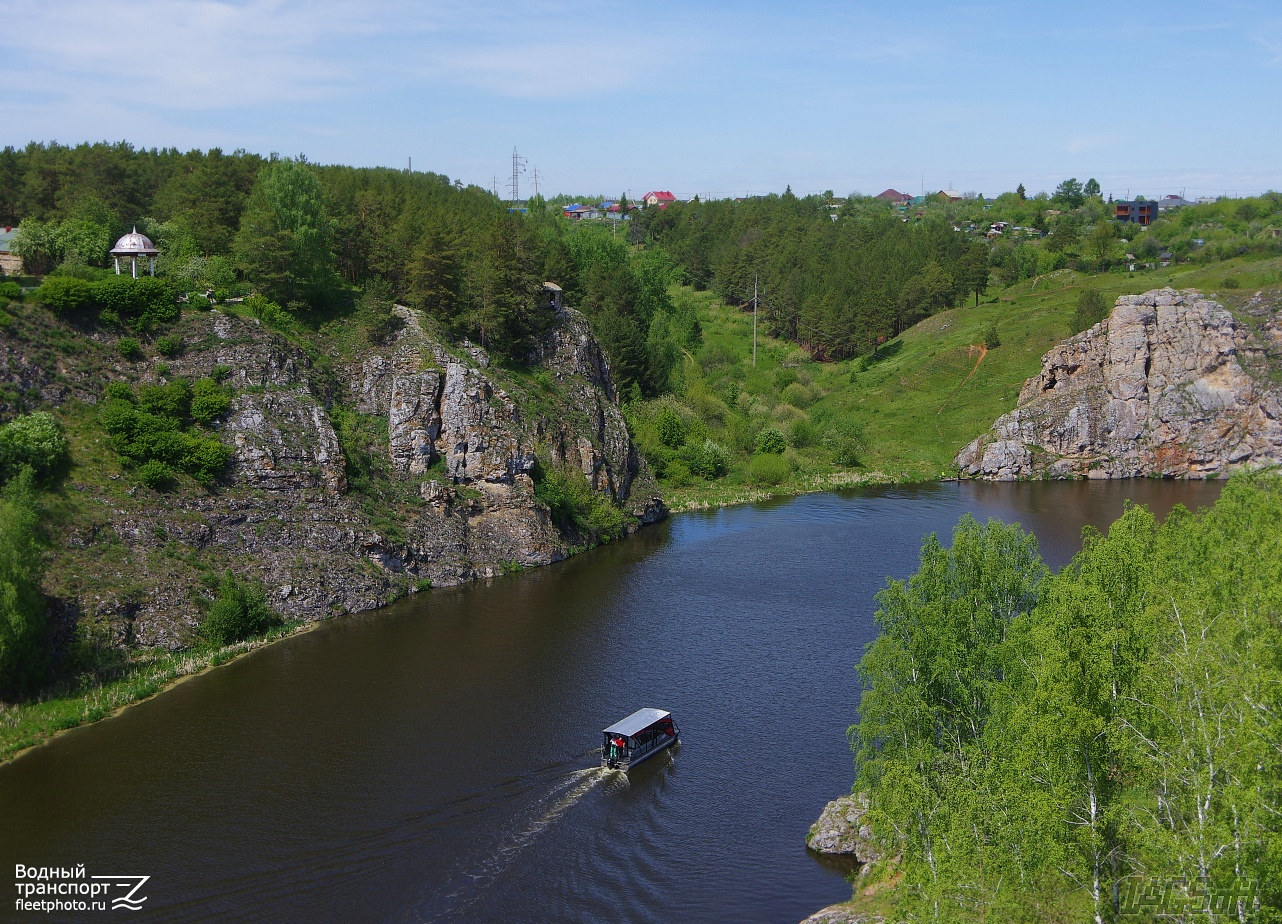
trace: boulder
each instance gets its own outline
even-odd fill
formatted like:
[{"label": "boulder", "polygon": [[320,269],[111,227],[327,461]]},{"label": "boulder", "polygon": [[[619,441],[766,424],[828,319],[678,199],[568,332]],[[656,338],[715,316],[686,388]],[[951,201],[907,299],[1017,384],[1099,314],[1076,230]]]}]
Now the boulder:
[{"label": "boulder", "polygon": [[828,803],[817,822],[812,827],[807,838],[807,848],[820,854],[852,856],[861,863],[868,864],[880,859],[881,854],[873,842],[871,829],[863,822],[869,806],[867,796],[861,794],[843,796]]}]

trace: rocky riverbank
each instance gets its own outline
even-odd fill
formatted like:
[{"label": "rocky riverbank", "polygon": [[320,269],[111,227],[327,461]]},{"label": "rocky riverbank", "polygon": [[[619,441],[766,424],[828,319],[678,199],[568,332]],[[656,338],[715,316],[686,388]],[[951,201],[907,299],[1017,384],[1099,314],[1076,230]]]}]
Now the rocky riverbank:
[{"label": "rocky riverbank", "polygon": [[1282,306],[1264,298],[1252,299],[1234,312],[1194,291],[1167,289],[1119,298],[1109,318],[1059,345],[1044,356],[1040,373],[1026,381],[1015,409],[997,420],[991,431],[974,440],[957,455],[954,463],[962,475],[981,479],[1165,477],[1201,478],[1225,476],[1235,470],[1282,462]]},{"label": "rocky riverbank", "polygon": [[[627,532],[666,515],[656,482],[629,438],[604,355],[579,312],[561,309],[521,369],[496,369],[481,348],[443,341],[418,312],[398,307],[399,331],[383,346],[354,336],[332,337],[333,350],[270,330],[254,318],[216,311],[186,313],[172,332],[183,338],[180,352],[138,361],[123,359],[114,333],[78,328],[32,306],[0,343],[0,383],[27,408],[44,407],[61,416],[72,443],[72,468],[56,503],[47,586],[57,633],[65,646],[79,627],[112,646],[181,649],[192,641],[213,576],[226,567],[261,584],[281,616],[309,621],[377,607],[403,595],[557,561],[594,540],[557,521],[536,494],[536,479],[552,470],[578,474],[592,491],[618,509]],[[233,400],[215,435],[235,453],[223,483],[208,491],[186,481],[167,493],[146,488],[122,464],[97,420],[95,405],[109,380],[139,386],[209,376],[220,378]],[[362,468],[360,490],[349,481]]]}]

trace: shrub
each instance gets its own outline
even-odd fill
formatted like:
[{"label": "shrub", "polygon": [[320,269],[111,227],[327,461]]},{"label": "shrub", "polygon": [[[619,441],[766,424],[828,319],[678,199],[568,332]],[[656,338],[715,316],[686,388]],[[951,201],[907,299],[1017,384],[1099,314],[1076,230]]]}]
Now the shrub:
[{"label": "shrub", "polygon": [[296,327],[296,322],[289,312],[273,301],[260,294],[254,294],[245,299],[242,304],[245,309],[269,328],[282,331],[290,331]]},{"label": "shrub", "polygon": [[139,478],[147,487],[157,490],[166,490],[172,486],[174,475],[173,470],[164,462],[154,459],[143,464],[138,470]]},{"label": "shrub", "polygon": [[203,378],[196,381],[192,387],[190,406],[190,415],[193,420],[206,427],[210,426],[230,409],[231,399],[212,378]]},{"label": "shrub", "polygon": [[984,340],[984,344],[986,348],[991,349],[998,348],[1001,344],[1001,340],[995,322],[991,322],[985,331]]},{"label": "shrub", "polygon": [[823,444],[833,455],[834,464],[850,467],[859,465],[866,446],[862,427],[852,421],[847,421],[828,430],[823,439]]},{"label": "shrub", "polygon": [[693,475],[687,463],[679,459],[673,459],[666,464],[663,475],[663,482],[672,487],[684,487],[693,483]]},{"label": "shrub", "polygon": [[678,448],[685,442],[686,434],[686,427],[684,422],[678,414],[669,406],[664,404],[655,416],[655,431],[661,443],[670,448]]},{"label": "shrub", "polygon": [[140,359],[143,354],[139,342],[135,339],[131,337],[124,337],[119,340],[118,345],[118,349],[122,357],[130,361],[134,361]]},{"label": "shrub", "polygon": [[1222,287],[1229,289],[1236,289],[1241,287],[1241,283],[1238,277],[1230,275],[1225,278],[1222,283]]},{"label": "shrub", "polygon": [[787,459],[780,455],[774,454],[755,455],[749,462],[747,473],[750,480],[754,483],[768,485],[778,485],[787,479],[790,474],[790,466]]},{"label": "shrub", "polygon": [[195,294],[188,297],[188,306],[197,310],[209,310],[213,305],[205,295]]},{"label": "shrub", "polygon": [[781,391],[798,382],[798,375],[795,369],[789,368],[780,368],[775,371],[773,378],[775,387]]},{"label": "shrub", "polygon": [[787,449],[787,442],[782,432],[776,428],[770,427],[761,431],[756,438],[755,449],[758,454],[777,455],[781,454]]},{"label": "shrub", "polygon": [[722,477],[728,473],[730,465],[730,455],[726,449],[710,439],[705,438],[699,446],[687,446],[683,452],[681,460],[688,468],[688,472],[708,480]]},{"label": "shrub", "polygon": [[1075,334],[1088,329],[1108,317],[1109,309],[1106,299],[1097,289],[1085,289],[1079,294],[1071,323],[1070,334]]},{"label": "shrub", "polygon": [[69,459],[69,445],[57,420],[48,412],[37,412],[20,416],[0,428],[0,484],[5,483],[18,474],[23,466],[30,466],[36,478],[44,478],[61,468]]},{"label": "shrub", "polygon": [[[68,276],[47,277],[38,291],[38,299],[48,307],[61,312],[77,311],[89,304],[92,299],[90,285],[82,279]],[[16,285],[11,282],[5,285]]]},{"label": "shrub", "polygon": [[792,446],[799,449],[805,448],[814,444],[818,437],[815,425],[809,419],[801,419],[793,422],[790,429],[789,440]]},{"label": "shrub", "polygon": [[24,469],[0,494],[0,697],[20,694],[39,684],[44,678],[48,661],[49,642],[45,613],[45,601],[40,588],[43,570],[41,552],[37,537],[40,514],[33,474]]},{"label": "shrub", "polygon": [[583,475],[571,469],[559,469],[548,471],[536,466],[534,476],[536,497],[548,506],[553,523],[563,532],[584,539],[607,542],[623,534],[625,519],[621,511],[605,496],[593,490]]},{"label": "shrub", "polygon": [[[164,385],[143,386],[136,397],[126,384],[116,382],[108,386],[99,411],[99,419],[111,437],[113,446],[123,457],[140,466],[154,460],[162,462],[174,470],[187,473],[205,487],[210,487],[221,476],[234,453],[217,439],[185,428],[191,418],[195,389],[184,380],[179,379]],[[207,397],[209,386],[201,385],[201,393]]]},{"label": "shrub", "polygon": [[185,350],[185,342],[181,336],[176,334],[162,336],[156,340],[156,345],[157,349],[160,354],[167,357],[174,357],[179,355]]},{"label": "shrub", "polygon": [[261,587],[238,579],[229,570],[222,576],[217,597],[198,629],[201,638],[213,645],[221,646],[230,644],[263,634],[281,623],[281,619],[269,608]]},{"label": "shrub", "polygon": [[0,282],[0,297],[7,299],[20,300],[23,296],[23,291],[21,287],[17,282],[11,281]]},{"label": "shrub", "polygon": [[799,409],[808,408],[813,402],[813,396],[809,388],[796,381],[785,388],[782,395],[784,402]]}]

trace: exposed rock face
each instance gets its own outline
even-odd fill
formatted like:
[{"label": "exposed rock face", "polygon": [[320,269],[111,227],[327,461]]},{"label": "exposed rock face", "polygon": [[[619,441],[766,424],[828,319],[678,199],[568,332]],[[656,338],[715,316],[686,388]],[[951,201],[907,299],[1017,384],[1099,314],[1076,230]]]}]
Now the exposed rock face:
[{"label": "exposed rock face", "polygon": [[[627,434],[607,365],[582,316],[566,308],[531,357],[533,371],[556,382],[534,403],[523,393],[525,378],[494,373],[483,350],[469,344],[453,350],[427,334],[417,312],[397,308],[405,323],[392,343],[320,369],[305,352],[251,319],[215,312],[185,315],[180,325],[186,352],[154,365],[121,363],[111,335],[91,337],[96,362],[83,373],[53,369],[35,351],[42,338],[38,329],[0,343],[0,379],[55,406],[68,399],[95,402],[109,377],[138,381],[210,375],[220,367],[235,398],[217,433],[236,452],[226,483],[210,493],[190,487],[165,495],[140,487],[120,467],[103,440],[88,440],[84,452],[102,452],[100,459],[78,455],[66,490],[83,495],[87,512],[63,538],[66,561],[54,564],[64,622],[87,617],[103,626],[116,643],[178,647],[188,643],[202,613],[192,598],[201,593],[201,573],[228,567],[263,583],[273,606],[284,615],[306,619],[368,609],[428,586],[444,586],[562,559],[570,547],[535,496],[534,467],[571,463],[598,490],[647,523],[666,514],[654,482]],[[334,423],[339,406],[361,422],[388,471],[380,497],[350,493],[346,460]]]},{"label": "exposed rock face", "polygon": [[1015,410],[998,419],[991,430],[964,448],[954,462],[963,475],[994,480],[1029,478],[1108,478],[1150,476],[1201,478],[1282,461],[1282,388],[1269,378],[1282,356],[1282,320],[1277,306],[1256,298],[1243,309],[1244,322],[1217,303],[1190,291],[1167,289],[1119,298],[1109,319],[1069,339],[1044,356],[1042,372],[1025,383]]},{"label": "exposed rock face", "polygon": [[807,847],[817,853],[852,856],[863,864],[871,863],[881,858],[881,854],[873,842],[871,829],[863,822],[869,806],[867,795],[847,795],[834,800],[827,805],[807,837]]}]

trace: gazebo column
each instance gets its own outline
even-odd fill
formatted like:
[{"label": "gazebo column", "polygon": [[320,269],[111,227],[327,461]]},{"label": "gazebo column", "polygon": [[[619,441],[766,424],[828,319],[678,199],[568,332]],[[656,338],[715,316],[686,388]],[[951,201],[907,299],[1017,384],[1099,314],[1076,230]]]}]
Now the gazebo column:
[{"label": "gazebo column", "polygon": [[113,257],[115,268],[115,274],[120,276],[120,265],[119,256]]}]

